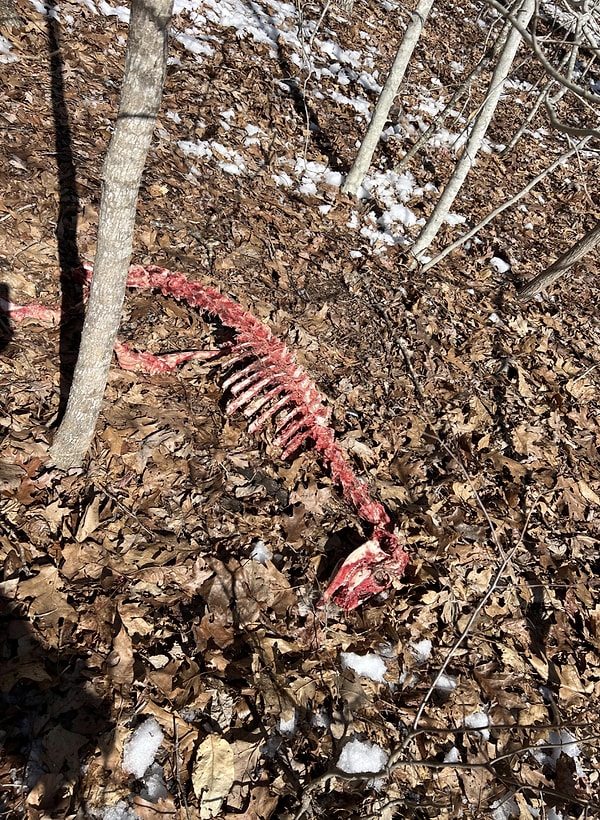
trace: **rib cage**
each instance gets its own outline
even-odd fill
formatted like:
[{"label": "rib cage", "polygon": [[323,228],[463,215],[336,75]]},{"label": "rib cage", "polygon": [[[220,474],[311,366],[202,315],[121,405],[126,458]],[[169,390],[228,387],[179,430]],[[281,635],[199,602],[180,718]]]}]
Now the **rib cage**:
[{"label": "rib cage", "polygon": [[390,520],[383,506],[370,497],[366,483],[356,477],[342,449],[335,439],[333,431],[328,425],[330,413],[315,385],[283,342],[273,335],[265,325],[229,297],[210,287],[189,280],[184,275],[154,266],[149,267],[131,266],[127,286],[147,290],[156,290],[217,317],[225,326],[235,330],[236,340],[227,350],[227,365],[242,364],[221,385],[232,394],[225,411],[230,415],[240,409],[251,422],[250,432],[259,432],[269,419],[274,419],[276,434],[274,444],[282,449],[282,458],[287,459],[309,439],[330,468],[332,477],[340,486],[344,496],[362,519],[377,527],[389,528]]},{"label": "rib cage", "polygon": [[[118,342],[114,348],[123,369],[157,373],[168,372],[189,359],[222,359],[230,371],[221,386],[229,394],[225,412],[230,415],[240,410],[248,420],[250,433],[260,432],[270,419],[276,426],[274,444],[282,449],[282,458],[287,459],[306,443],[311,442],[347,501],[361,519],[374,527],[371,539],[348,556],[324,593],[323,601],[334,599],[346,610],[352,609],[371,595],[385,591],[404,571],[408,558],[382,504],[371,497],[366,482],[357,477],[329,426],[330,412],[315,385],[283,342],[238,303],[215,289],[190,280],[182,274],[155,266],[142,267],[134,265],[129,270],[126,286],[144,290],[155,290],[218,318],[224,326],[234,330],[234,340],[216,351],[193,351],[160,356],[134,352],[124,343]],[[2,302],[0,306],[15,322],[28,317],[48,322],[58,312],[38,305],[20,306]],[[84,279],[91,280],[92,267],[84,265]]]}]

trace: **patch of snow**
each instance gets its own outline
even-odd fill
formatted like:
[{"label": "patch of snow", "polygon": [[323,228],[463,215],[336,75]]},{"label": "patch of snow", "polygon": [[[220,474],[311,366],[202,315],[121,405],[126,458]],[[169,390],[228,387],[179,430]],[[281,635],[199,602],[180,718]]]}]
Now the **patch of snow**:
[{"label": "patch of snow", "polygon": [[11,52],[11,44],[7,39],[0,35],[0,63],[8,63],[18,61],[19,58]]},{"label": "patch of snow", "polygon": [[456,763],[460,761],[460,753],[456,747],[453,747],[445,754],[443,762],[449,764]]},{"label": "patch of snow", "polygon": [[355,673],[361,677],[365,677],[377,682],[383,683],[385,680],[384,676],[387,670],[385,662],[380,656],[372,653],[363,655],[350,652],[342,652],[340,655],[341,664],[343,669],[352,669]]},{"label": "patch of snow", "polygon": [[490,321],[495,324],[501,327],[505,326],[505,322],[501,319],[497,313],[493,312],[489,316]]},{"label": "patch of snow", "polygon": [[313,181],[310,179],[302,183],[298,189],[298,192],[307,196],[316,196],[319,190]]},{"label": "patch of snow", "polygon": [[198,58],[202,56],[211,57],[216,50],[204,40],[199,38],[196,34],[194,29],[188,28],[181,32],[173,32],[174,39],[178,42],[190,53],[194,55]]},{"label": "patch of snow", "polygon": [[493,257],[490,261],[490,265],[499,273],[505,273],[511,269],[510,264],[506,262],[506,261],[499,257]]},{"label": "patch of snow", "polygon": [[417,664],[421,664],[428,660],[431,654],[432,648],[432,642],[428,639],[423,639],[420,641],[410,643],[410,649],[416,660]]},{"label": "patch of snow", "polygon": [[306,195],[317,195],[318,191],[316,184],[311,180],[304,180],[298,188],[299,193]]},{"label": "patch of snow", "polygon": [[491,804],[490,808],[492,809],[492,820],[510,820],[511,817],[520,816],[521,813],[517,804],[512,795],[514,793],[510,793]]},{"label": "patch of snow", "polygon": [[267,547],[264,541],[256,539],[253,543],[253,548],[251,554],[251,558],[261,564],[264,565],[273,558],[273,552]]},{"label": "patch of snow", "polygon": [[546,741],[539,741],[542,747],[545,745],[552,748],[542,748],[538,750],[533,750],[532,753],[538,762],[542,765],[546,765],[555,770],[557,760],[562,753],[572,758],[575,762],[575,766],[578,777],[586,776],[579,760],[581,753],[576,738],[566,730],[564,729],[559,732],[555,731],[550,732]]},{"label": "patch of snow", "polygon": [[[235,175],[240,175],[246,171],[246,166],[243,158],[235,151],[226,147],[220,143],[214,140],[208,141],[198,140],[194,142],[183,140],[177,142],[178,146],[186,156],[196,156],[215,160],[217,166],[227,173]],[[195,168],[193,173],[199,173]]]},{"label": "patch of snow", "polygon": [[198,141],[194,142],[183,140],[179,140],[177,144],[184,154],[201,157],[212,157],[212,152],[209,143],[204,141]]},{"label": "patch of snow", "polygon": [[352,774],[377,772],[384,768],[388,759],[388,755],[379,745],[366,741],[362,741],[354,737],[344,745],[337,762],[337,768],[347,773]]},{"label": "patch of snow", "polygon": [[325,170],[323,177],[324,181],[327,185],[338,188],[340,187],[342,183],[344,178],[342,173],[329,170]]},{"label": "patch of snow", "polygon": [[444,106],[443,98],[440,98],[440,100],[435,100],[429,97],[421,100],[418,107],[418,110],[423,112],[433,117],[434,117],[441,111]]},{"label": "patch of snow", "polygon": [[40,14],[50,19],[58,21],[60,19],[59,14],[59,8],[55,6],[47,5],[39,0],[30,0],[35,10]]},{"label": "patch of snow", "polygon": [[449,225],[453,227],[457,225],[462,224],[466,222],[466,218],[465,216],[453,213],[448,213],[445,217],[445,222]]},{"label": "patch of snow", "polygon": [[325,711],[320,711],[312,716],[311,721],[312,725],[318,728],[323,728],[328,730],[331,724],[331,721],[328,715]]},{"label": "patch of snow", "polygon": [[291,736],[295,733],[296,727],[296,714],[295,709],[289,719],[280,718],[279,727],[279,731],[282,735]]},{"label": "patch of snow", "polygon": [[457,687],[458,684],[456,678],[445,674],[440,675],[435,684],[435,689],[442,692],[447,693],[454,691]]},{"label": "patch of snow", "polygon": [[280,174],[273,174],[272,178],[275,182],[277,186],[290,187],[293,185],[293,181],[291,177],[285,172],[281,172]]},{"label": "patch of snow", "polygon": [[137,727],[124,744],[123,755],[123,771],[133,774],[137,779],[141,778],[154,761],[157,752],[164,739],[164,735],[155,717],[150,717]]},{"label": "patch of snow", "polygon": [[464,725],[469,728],[480,730],[479,733],[485,740],[489,740],[490,735],[489,730],[490,723],[489,716],[484,712],[480,710],[466,717],[464,721]]},{"label": "patch of snow", "polygon": [[273,56],[278,53],[278,31],[274,23],[274,17],[266,13],[256,4],[245,5],[234,0],[204,0],[203,5],[207,20],[225,28],[235,28],[237,35],[241,40],[249,36],[257,43],[263,43],[268,45]]},{"label": "patch of snow", "polygon": [[365,97],[349,97],[338,92],[332,91],[328,94],[332,100],[338,104],[347,106],[353,108],[368,121],[371,116],[371,104]]},{"label": "patch of snow", "polygon": [[130,808],[125,801],[122,800],[110,807],[105,808],[100,816],[101,820],[139,820],[139,815]]},{"label": "patch of snow", "polygon": [[345,50],[337,43],[329,40],[327,41],[319,41],[319,47],[322,52],[334,61],[338,63],[344,63],[357,69],[361,69],[361,60],[362,56],[361,52],[353,50]]},{"label": "patch of snow", "polygon": [[130,16],[130,9],[124,6],[119,6],[113,7],[105,0],[98,0],[98,9],[101,15],[106,16],[116,16],[120,22],[128,24]]},{"label": "patch of snow", "polygon": [[412,227],[418,223],[418,219],[412,210],[405,205],[401,204],[395,204],[388,207],[388,209],[377,219],[377,223],[386,231],[392,232],[400,223],[406,227]]},{"label": "patch of snow", "polygon": [[358,78],[358,84],[366,91],[378,95],[382,92],[382,86],[378,83],[373,75],[367,72],[362,71]]},{"label": "patch of snow", "polygon": [[256,125],[250,124],[245,125],[245,130],[248,135],[244,141],[244,145],[247,147],[251,145],[260,144],[261,140],[261,137],[265,135],[264,131]]},{"label": "patch of snow", "polygon": [[141,797],[152,802],[157,802],[158,800],[167,798],[169,794],[165,784],[163,767],[156,763],[153,763],[144,776],[145,787],[141,793]]},{"label": "patch of snow", "polygon": [[384,212],[377,217],[374,212],[368,214],[360,231],[361,235],[368,239],[373,247],[379,244],[392,245],[404,242],[404,228],[424,224],[425,220],[418,218],[405,203],[409,198],[421,196],[424,191],[415,184],[413,175],[408,172],[401,174],[391,171],[373,172],[366,176],[358,192],[358,199],[375,199]]}]

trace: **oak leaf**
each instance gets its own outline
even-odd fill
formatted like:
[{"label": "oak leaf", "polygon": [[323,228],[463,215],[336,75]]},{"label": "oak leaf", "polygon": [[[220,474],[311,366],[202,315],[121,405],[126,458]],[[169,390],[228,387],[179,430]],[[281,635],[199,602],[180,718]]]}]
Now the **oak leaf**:
[{"label": "oak leaf", "polygon": [[208,820],[218,815],[225,799],[229,793],[234,781],[234,759],[233,750],[227,740],[216,735],[209,735],[200,745],[197,751],[192,776],[192,784],[196,795],[200,801],[200,814],[201,820]]}]

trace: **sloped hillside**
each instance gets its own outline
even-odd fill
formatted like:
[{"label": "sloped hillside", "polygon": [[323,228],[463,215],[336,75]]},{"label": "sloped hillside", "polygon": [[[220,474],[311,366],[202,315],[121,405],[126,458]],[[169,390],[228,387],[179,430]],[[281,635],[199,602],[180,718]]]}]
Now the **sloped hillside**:
[{"label": "sloped hillside", "polygon": [[[171,375],[147,376],[112,368],[97,435],[84,468],[65,475],[49,467],[47,455],[76,351],[82,313],[72,268],[94,257],[102,164],[116,111],[127,31],[127,9],[89,0],[57,5],[19,4],[25,27],[0,39],[1,105],[0,300],[63,307],[59,325],[2,322],[0,361],[0,599],[2,606],[0,686],[0,809],[5,818],[204,818],[298,820],[326,813],[332,818],[568,818],[600,816],[600,602],[599,341],[595,255],[540,300],[519,307],[514,286],[539,272],[599,219],[597,158],[591,151],[574,157],[427,275],[411,269],[409,246],[450,175],[462,131],[482,98],[484,83],[407,168],[393,169],[477,60],[499,22],[484,5],[440,0],[425,30],[359,201],[338,192],[408,19],[405,9],[392,2],[356,2],[353,11],[273,2],[177,0],[164,103],[140,195],[133,261],[177,270],[228,293],[288,344],[332,407],[332,424],[356,471],[386,505],[411,555],[408,573],[390,594],[348,613],[318,603],[338,561],[369,536],[309,447],[284,462],[269,430],[253,436],[242,414],[226,415],[223,366],[192,361]],[[540,113],[513,153],[500,153],[531,106],[538,69],[524,50],[482,154],[433,250],[439,249],[516,192],[566,150]],[[206,315],[154,293],[129,292],[121,337],[137,349],[158,353],[216,347],[227,332]]]}]

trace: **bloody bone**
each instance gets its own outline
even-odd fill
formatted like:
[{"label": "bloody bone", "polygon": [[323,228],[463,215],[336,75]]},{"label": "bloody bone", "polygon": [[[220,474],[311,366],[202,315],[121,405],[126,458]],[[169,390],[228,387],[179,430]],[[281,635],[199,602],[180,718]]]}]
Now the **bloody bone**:
[{"label": "bloody bone", "polygon": [[[249,421],[249,432],[260,432],[269,420],[274,420],[276,435],[273,443],[282,449],[282,458],[287,459],[305,443],[311,442],[328,468],[332,478],[361,519],[373,526],[371,538],[346,558],[325,591],[323,601],[333,600],[347,611],[353,609],[369,597],[385,591],[403,574],[408,558],[382,504],[371,497],[367,484],[356,476],[329,424],[330,414],[319,391],[288,348],[261,322],[232,299],[212,288],[190,280],[182,274],[154,266],[143,267],[134,265],[130,269],[127,282],[129,287],[147,290],[157,290],[219,319],[222,324],[234,331],[235,339],[217,351],[193,351],[156,356],[148,353],[135,353],[125,343],[118,342],[114,350],[123,369],[157,373],[168,372],[189,359],[223,359],[232,370],[221,386],[230,394],[226,409],[228,415],[241,410]],[[0,302],[0,307],[16,322],[28,317],[48,321],[57,312],[37,305],[21,306]],[[85,265],[84,278],[91,278],[91,268]]]}]

